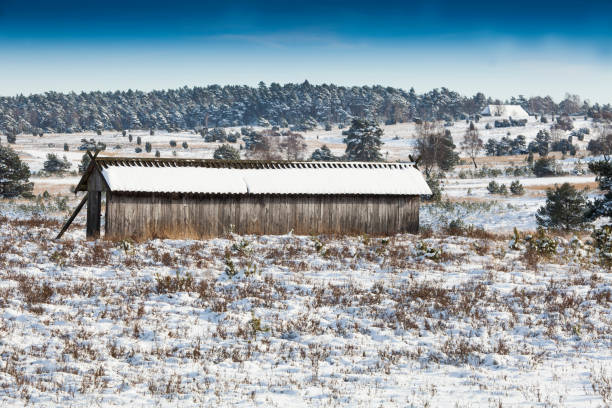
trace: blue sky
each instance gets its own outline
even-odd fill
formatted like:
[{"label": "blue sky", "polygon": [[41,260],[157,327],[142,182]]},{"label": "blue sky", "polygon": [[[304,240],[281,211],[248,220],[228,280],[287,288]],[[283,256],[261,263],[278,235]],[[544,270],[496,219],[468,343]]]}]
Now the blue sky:
[{"label": "blue sky", "polygon": [[559,100],[567,92],[576,93],[593,101],[612,102],[612,25],[608,22],[612,11],[612,2],[595,0],[584,4],[546,1],[490,1],[486,2],[416,1],[325,1],[268,1],[127,1],[36,1],[0,0],[0,95],[26,94],[50,90],[63,91],[134,89],[146,90],[210,84],[256,84],[260,81],[328,83],[347,85],[377,84],[416,89],[419,93],[442,85],[469,95],[479,91],[495,97],[505,98],[514,95],[550,95]]}]

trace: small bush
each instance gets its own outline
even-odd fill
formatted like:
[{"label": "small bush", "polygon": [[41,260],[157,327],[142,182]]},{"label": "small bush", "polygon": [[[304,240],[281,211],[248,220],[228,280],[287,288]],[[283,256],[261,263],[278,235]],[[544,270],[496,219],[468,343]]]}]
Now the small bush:
[{"label": "small bush", "polygon": [[558,242],[552,237],[546,234],[545,229],[539,229],[535,236],[527,235],[525,238],[525,244],[527,255],[530,256],[536,255],[538,257],[550,258],[557,253]]},{"label": "small bush", "polygon": [[227,141],[231,143],[236,143],[238,139],[240,136],[240,134],[236,132],[230,132],[227,137]]},{"label": "small bush", "polygon": [[524,188],[522,184],[521,184],[519,180],[514,180],[510,185],[510,190],[511,194],[516,196],[520,196],[524,195]]},{"label": "small bush", "polygon": [[223,144],[225,145],[220,146],[215,150],[213,154],[213,158],[217,160],[240,160],[240,152],[236,149],[229,145]]},{"label": "small bush", "polygon": [[226,275],[231,278],[237,275],[238,271],[232,259],[231,258],[231,252],[227,249],[224,256],[225,271]]},{"label": "small bush", "polygon": [[71,164],[64,155],[63,159],[59,159],[56,154],[48,153],[47,156],[47,160],[43,163],[43,167],[45,171],[52,173],[60,172],[68,170],[71,166]]},{"label": "small bush", "polygon": [[494,180],[493,180],[488,184],[487,189],[490,194],[495,194],[506,195],[508,194],[508,190],[506,185],[504,184],[499,184]]},{"label": "small bush", "polygon": [[29,305],[41,303],[48,303],[49,299],[54,295],[54,290],[49,284],[45,283],[38,285],[32,280],[25,279],[20,281],[19,285],[19,289],[23,295],[26,301]]},{"label": "small bush", "polygon": [[156,281],[157,285],[156,287],[157,293],[163,294],[167,293],[186,292],[192,291],[194,288],[194,283],[192,275],[188,273],[184,276],[180,276],[179,272],[177,271],[175,276],[166,276],[164,277],[156,276]]},{"label": "small bush", "polygon": [[602,227],[595,229],[592,235],[593,239],[594,239],[593,244],[596,250],[596,252],[603,266],[612,267],[612,225],[606,225]]},{"label": "small bush", "polygon": [[431,174],[426,177],[426,181],[429,187],[432,192],[432,194],[428,196],[424,196],[423,198],[429,201],[436,202],[440,202],[442,197],[442,186],[441,179],[444,177],[440,174]]},{"label": "small bush", "polygon": [[465,230],[465,223],[460,219],[457,219],[450,221],[447,227],[446,228],[446,232],[450,235],[462,235]]},{"label": "small bush", "polygon": [[415,251],[414,256],[418,258],[429,259],[437,262],[441,260],[442,256],[442,250],[439,248],[429,246],[425,241],[418,241],[415,245]]},{"label": "small bush", "polygon": [[177,142],[175,140],[171,140],[170,139],[169,144],[171,147],[175,147],[177,146]]}]

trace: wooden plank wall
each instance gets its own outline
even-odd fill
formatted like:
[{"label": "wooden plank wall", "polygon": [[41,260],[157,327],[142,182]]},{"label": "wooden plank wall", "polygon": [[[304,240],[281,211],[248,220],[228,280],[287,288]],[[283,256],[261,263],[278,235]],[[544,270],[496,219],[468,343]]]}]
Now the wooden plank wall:
[{"label": "wooden plank wall", "polygon": [[110,239],[189,238],[206,238],[220,236],[231,230],[239,234],[284,234],[290,231],[300,235],[323,234],[366,234],[374,236],[382,236],[405,232],[417,233],[419,225],[419,196],[309,195],[213,195],[204,196],[147,194],[135,195],[112,192],[107,194],[106,238]]}]

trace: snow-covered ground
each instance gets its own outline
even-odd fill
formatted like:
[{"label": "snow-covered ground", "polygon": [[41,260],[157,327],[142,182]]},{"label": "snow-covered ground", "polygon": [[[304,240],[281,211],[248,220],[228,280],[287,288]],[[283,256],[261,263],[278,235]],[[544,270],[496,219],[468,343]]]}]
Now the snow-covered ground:
[{"label": "snow-covered ground", "polygon": [[511,250],[507,239],[401,235],[388,239],[281,236],[237,236],[204,241],[84,242],[82,223],[59,242],[51,241],[60,224],[56,221],[22,216],[3,207],[0,236],[0,397],[2,406],[29,404],[78,407],[120,405],[141,406],[349,406],[353,407],[494,406],[550,406],[597,407],[610,403],[609,385],[612,380],[612,275],[597,264],[587,247],[563,239],[556,256],[527,263],[524,250]]},{"label": "snow-covered ground", "polygon": [[[46,134],[42,137],[24,134],[18,135],[15,147],[33,171],[39,171],[48,153],[54,153],[60,156],[66,155],[67,159],[73,163],[74,171],[84,152],[78,150],[82,139],[94,139],[105,143],[108,147],[101,155],[153,157],[157,149],[163,157],[188,157],[211,158],[215,149],[221,143],[205,143],[200,135],[192,131],[169,132],[157,129],[153,136],[144,130],[130,130],[134,140],[131,142],[118,131],[104,131],[100,136],[93,132],[87,132],[71,134]],[[401,123],[393,125],[381,125],[384,130],[382,152],[386,159],[408,161],[408,155],[414,153],[416,130],[415,123]],[[480,135],[484,142],[492,138],[498,140],[510,133],[510,137],[514,138],[520,134],[525,136],[528,143],[534,139],[539,130],[550,129],[550,123],[545,124],[530,118],[529,122],[523,127],[496,128],[486,129],[486,125],[494,123],[495,119],[484,117],[476,125]],[[309,157],[312,151],[326,143],[335,155],[343,155],[345,150],[343,130],[334,126],[330,132],[320,129],[302,132],[307,144],[305,157]],[[445,128],[450,130],[455,143],[458,147],[468,126],[465,121],[458,121]],[[574,129],[585,128],[593,129],[593,122],[580,117],[574,117]],[[584,150],[588,142],[596,133],[594,129],[582,142],[574,141],[583,151],[579,154],[584,157]],[[152,153],[144,153],[144,146],[146,142],[152,143]],[[245,142],[240,139],[233,145],[237,148]],[[227,131],[240,132],[240,128],[227,128]],[[70,147],[68,153],[63,150],[64,142]],[[143,153],[134,153],[137,147],[143,148]],[[176,141],[177,147],[171,147],[169,141]],[[139,136],[142,142],[140,146],[135,143]],[[182,142],[187,142],[188,149],[182,147]],[[563,132],[564,137],[568,136],[570,132]],[[4,143],[5,137],[0,137]]]},{"label": "snow-covered ground", "polygon": [[[534,213],[545,202],[545,188],[565,182],[591,189],[588,196],[594,196],[594,176],[530,177],[495,177],[496,182],[508,185],[518,178],[525,188],[525,196],[490,195],[485,188],[492,179],[458,178],[462,165],[444,181],[444,201],[420,207],[424,235],[400,235],[386,239],[362,237],[232,236],[203,241],[85,242],[83,213],[60,242],[52,239],[80,198],[69,191],[80,179],[78,173],[50,177],[34,175],[35,195],[48,190],[52,197],[33,200],[0,200],[0,405],[83,406],[239,406],[464,407],[487,406],[598,407],[612,404],[612,273],[599,265],[590,245],[559,237],[559,251],[549,258],[528,256],[525,249],[511,250],[508,236],[516,226],[522,232],[536,229]],[[34,171],[40,170],[47,153],[63,154],[63,143],[69,143],[68,159],[75,169],[83,153],[76,150],[82,137],[107,142],[107,154],[133,157],[137,135],[165,157],[211,157],[217,143],[204,143],[198,134],[133,131],[134,143],[114,132],[72,135],[18,136],[17,150]],[[383,152],[391,160],[407,158],[414,148],[414,124],[385,125]],[[341,130],[305,132],[309,152],[325,143],[338,155],[344,152]],[[529,142],[545,124],[530,122],[526,128],[484,129],[486,119],[479,124],[482,138],[524,134]],[[471,232],[471,236],[445,236],[444,229],[453,219],[485,229]],[[524,157],[487,158],[487,166],[501,168],[524,163]],[[466,122],[457,122],[450,128],[457,144],[465,131]],[[560,166],[570,173],[577,159],[565,158]],[[574,127],[589,127],[578,117]]]},{"label": "snow-covered ground", "polygon": [[[17,136],[17,143],[13,146],[34,173],[40,171],[48,153],[54,153],[61,157],[65,156],[72,164],[70,171],[75,172],[84,152],[77,149],[81,144],[81,139],[101,141],[108,146],[100,155],[122,156],[153,157],[157,149],[162,157],[212,158],[213,152],[221,143],[206,143],[200,135],[192,131],[170,132],[156,130],[154,136],[143,130],[132,130],[133,142],[117,131],[105,131],[99,136],[94,131],[75,134],[46,134],[42,137],[23,134]],[[416,129],[414,123],[402,123],[394,125],[383,125],[384,135],[381,151],[385,159],[408,161],[409,154],[414,154]],[[544,124],[531,118],[525,127],[497,128],[486,129],[486,124],[491,124],[496,119],[484,117],[476,125],[480,133],[480,137],[486,142],[490,138],[499,139],[509,132],[513,138],[520,134],[526,137],[527,143],[534,139],[539,129],[550,129],[550,124]],[[343,130],[334,126],[330,132],[320,129],[303,132],[307,146],[305,157],[324,144],[328,145],[334,154],[343,155],[345,150]],[[591,158],[586,155],[585,147],[589,140],[597,134],[591,121],[586,121],[581,117],[574,117],[574,129],[585,127],[591,129],[591,134],[586,136],[583,142],[573,141],[581,147],[577,155],[581,158],[568,157],[559,162],[563,170],[571,172],[579,159],[584,169]],[[73,181],[79,175],[72,173],[70,183],[60,177],[45,177],[35,178],[35,193],[40,194],[46,190],[56,194],[68,194]],[[517,156],[496,158],[484,157],[477,159],[489,167],[497,167],[501,169],[510,165],[524,165],[524,158]],[[460,186],[454,186],[459,169],[470,169],[470,165],[463,165],[449,175],[448,186],[449,197],[467,196],[467,187],[459,180]],[[458,121],[446,128],[450,130],[456,145],[459,146],[468,125],[465,121]],[[143,149],[146,142],[152,143],[152,153],[134,153],[137,146]],[[558,181],[550,179],[540,179],[543,181],[528,181],[528,183],[553,184]],[[244,142],[240,139],[233,145],[238,149]],[[485,190],[478,186],[478,191],[472,188],[474,194],[478,194]],[[228,131],[240,132],[240,128],[229,128]],[[68,144],[69,152],[63,150],[64,142]],[[171,147],[169,141],[176,141],[177,147]],[[141,146],[136,145],[137,137],[141,137]],[[188,143],[187,149],[182,147],[183,141]],[[468,182],[480,183],[477,179]]]}]

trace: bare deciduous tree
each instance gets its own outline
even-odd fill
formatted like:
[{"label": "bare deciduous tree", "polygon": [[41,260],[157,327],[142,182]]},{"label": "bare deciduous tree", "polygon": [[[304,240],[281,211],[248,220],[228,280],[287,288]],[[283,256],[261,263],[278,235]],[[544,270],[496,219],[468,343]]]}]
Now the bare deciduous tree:
[{"label": "bare deciduous tree", "polygon": [[464,138],[460,145],[462,150],[471,158],[476,169],[477,165],[475,159],[478,155],[483,149],[483,140],[479,137],[479,133],[472,121],[469,126],[465,133]]},{"label": "bare deciduous tree", "polygon": [[270,136],[262,136],[258,142],[253,145],[252,149],[247,152],[247,156],[249,159],[268,160],[282,160],[281,149],[279,142],[278,137]]},{"label": "bare deciduous tree", "polygon": [[503,116],[506,110],[504,105],[498,104],[499,105],[495,105],[495,106],[492,113],[493,116]]},{"label": "bare deciduous tree", "polygon": [[281,141],[280,145],[285,155],[287,160],[293,160],[295,161],[303,159],[303,155],[306,149],[306,143],[304,142],[304,138],[301,134],[293,132],[289,132]]}]

